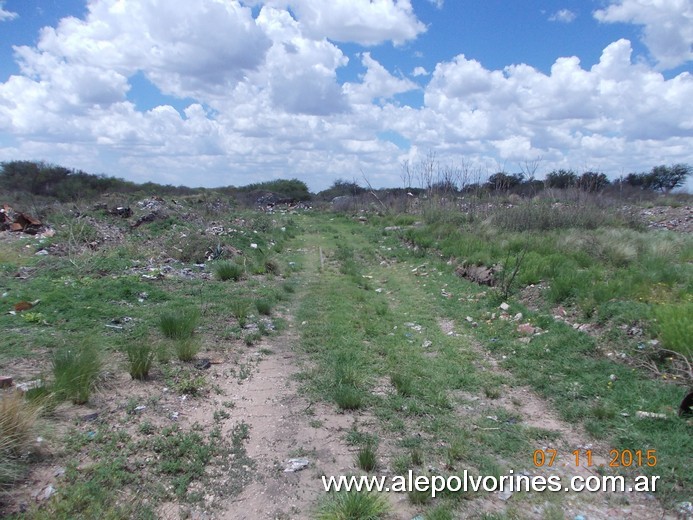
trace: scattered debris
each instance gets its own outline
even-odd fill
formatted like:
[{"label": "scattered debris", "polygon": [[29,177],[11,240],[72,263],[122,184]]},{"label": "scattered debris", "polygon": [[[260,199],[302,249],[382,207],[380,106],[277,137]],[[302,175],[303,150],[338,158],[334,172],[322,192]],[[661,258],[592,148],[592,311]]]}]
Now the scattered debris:
[{"label": "scattered debris", "polygon": [[296,459],[289,459],[287,465],[284,470],[285,473],[290,473],[300,471],[304,469],[309,466],[310,462],[308,459],[294,458]]},{"label": "scattered debris", "polygon": [[667,418],[666,414],[650,412],[642,411],[636,411],[636,417],[640,419],[650,418],[653,419],[665,419]]},{"label": "scattered debris", "polygon": [[23,383],[19,383],[15,386],[18,390],[24,393],[28,392],[30,390],[43,387],[44,385],[42,380],[38,379]]},{"label": "scattered debris", "polygon": [[38,219],[26,213],[16,211],[5,203],[0,210],[0,231],[21,232],[32,235],[35,235],[45,230],[43,223]]},{"label": "scattered debris", "polygon": [[40,303],[41,299],[37,299],[32,302],[23,301],[17,302],[19,303],[14,304],[14,309],[16,312],[20,312],[32,309],[34,307]]},{"label": "scattered debris", "polygon": [[194,365],[196,369],[202,370],[206,370],[210,368],[212,363],[210,359],[204,358],[197,361],[196,361]]}]

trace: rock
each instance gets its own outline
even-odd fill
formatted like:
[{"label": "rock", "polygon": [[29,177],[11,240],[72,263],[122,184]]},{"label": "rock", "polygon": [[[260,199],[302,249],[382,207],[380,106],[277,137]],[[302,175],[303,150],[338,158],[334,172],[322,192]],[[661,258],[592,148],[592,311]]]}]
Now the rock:
[{"label": "rock", "polygon": [[99,414],[98,412],[91,412],[93,413],[86,414],[80,417],[81,420],[85,422],[92,422],[96,420],[98,418]]},{"label": "rock", "polygon": [[36,499],[37,501],[41,501],[48,500],[56,491],[56,489],[50,484],[45,488],[37,495]]},{"label": "rock", "polygon": [[510,308],[510,306],[506,303],[504,302],[500,304],[499,308],[504,311],[508,311]]},{"label": "rock", "polygon": [[530,336],[534,334],[536,330],[535,329],[532,325],[528,323],[523,323],[525,324],[520,324],[517,328],[517,332],[518,332],[522,334]]}]

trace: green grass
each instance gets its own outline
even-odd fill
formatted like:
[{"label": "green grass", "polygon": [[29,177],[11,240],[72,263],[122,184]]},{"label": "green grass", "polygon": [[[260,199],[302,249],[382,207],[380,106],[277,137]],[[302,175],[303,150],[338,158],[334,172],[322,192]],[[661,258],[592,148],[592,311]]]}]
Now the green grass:
[{"label": "green grass", "polygon": [[218,280],[225,281],[231,280],[236,281],[240,280],[243,276],[244,270],[242,266],[234,262],[226,260],[215,261],[212,267],[213,273]]},{"label": "green grass", "polygon": [[133,379],[142,380],[147,379],[155,357],[156,357],[156,352],[153,346],[148,343],[133,342],[127,345],[125,350],[128,364],[128,371]]},{"label": "green grass", "polygon": [[181,361],[186,362],[192,361],[200,350],[200,342],[195,338],[182,338],[174,341],[174,346],[177,358]]},{"label": "green grass", "polygon": [[367,444],[359,448],[356,457],[357,466],[364,471],[371,472],[375,470],[378,464],[377,461],[377,446],[372,443],[367,443]]},{"label": "green grass", "polygon": [[174,340],[186,340],[192,337],[198,324],[200,314],[197,309],[181,309],[172,311],[168,311],[160,315],[159,320],[159,328],[165,337]]},{"label": "green grass", "polygon": [[233,316],[237,321],[239,326],[243,329],[246,325],[249,314],[249,304],[247,301],[240,299],[236,299],[230,303],[230,311]]},{"label": "green grass", "polygon": [[259,299],[255,301],[255,305],[258,312],[262,315],[269,316],[271,315],[273,303],[268,299]]},{"label": "green grass", "polygon": [[53,386],[53,391],[59,398],[69,400],[76,404],[83,404],[87,403],[102,369],[102,361],[100,352],[94,344],[86,340],[75,339],[73,344],[63,346],[53,355],[52,364],[54,381]]},{"label": "green grass", "polygon": [[655,315],[656,323],[655,328],[664,348],[678,353],[690,359],[693,355],[693,303],[683,303],[676,305],[660,305],[655,308]]},{"label": "green grass", "polygon": [[338,493],[331,493],[323,502],[315,516],[316,520],[385,520],[390,510],[389,504],[384,496],[375,493],[357,492],[340,492]]}]

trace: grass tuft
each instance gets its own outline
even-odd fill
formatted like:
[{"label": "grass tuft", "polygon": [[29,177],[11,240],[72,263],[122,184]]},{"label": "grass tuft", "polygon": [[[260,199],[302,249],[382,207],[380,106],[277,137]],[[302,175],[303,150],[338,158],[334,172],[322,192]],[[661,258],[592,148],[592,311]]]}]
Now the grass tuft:
[{"label": "grass tuft", "polygon": [[334,391],[334,400],[341,409],[346,410],[355,410],[360,408],[363,404],[362,394],[358,389],[350,385],[342,384],[336,387]]},{"label": "grass tuft", "polygon": [[377,448],[375,444],[371,443],[370,442],[358,449],[356,460],[358,467],[364,471],[371,472],[375,470],[377,466]]},{"label": "grass tuft", "polygon": [[133,379],[142,380],[146,380],[152,365],[156,353],[151,344],[130,343],[125,349],[128,361],[129,372],[132,378]]},{"label": "grass tuft", "polygon": [[180,361],[186,362],[191,361],[194,359],[200,348],[199,342],[192,338],[185,339],[180,339],[175,342],[175,347],[176,355]]},{"label": "grass tuft", "polygon": [[243,267],[233,262],[226,260],[222,260],[214,263],[212,269],[216,278],[222,281],[226,281],[230,280],[237,281],[241,279],[243,275]]},{"label": "grass tuft", "polygon": [[177,340],[183,340],[191,338],[197,326],[200,315],[196,309],[186,309],[184,310],[170,311],[161,315],[159,319],[159,327],[161,331],[166,338]]},{"label": "grass tuft", "polygon": [[367,492],[332,493],[325,499],[316,516],[317,520],[379,520],[384,519],[390,510],[388,503],[384,496],[375,493]]},{"label": "grass tuft", "polygon": [[230,309],[232,314],[236,319],[240,327],[243,328],[246,326],[249,313],[249,306],[247,301],[241,300],[234,300],[230,305]]},{"label": "grass tuft", "polygon": [[693,314],[693,303],[684,303],[677,305],[661,305],[656,308],[655,312],[657,332],[664,348],[678,353],[689,358],[693,355],[693,344],[690,342],[693,337],[693,320],[690,319]]},{"label": "grass tuft", "polygon": [[19,474],[19,467],[14,459],[21,455],[29,449],[34,438],[34,434],[41,407],[27,402],[20,392],[11,392],[0,397],[0,487],[12,482]]},{"label": "grass tuft", "polygon": [[87,341],[79,345],[68,347],[63,347],[54,354],[52,361],[54,380],[54,391],[59,398],[69,400],[76,404],[84,404],[88,401],[91,392],[101,371],[102,365],[100,356],[95,346]]},{"label": "grass tuft", "polygon": [[272,302],[267,299],[258,299],[255,303],[257,309],[259,314],[268,316],[271,315],[272,307]]}]

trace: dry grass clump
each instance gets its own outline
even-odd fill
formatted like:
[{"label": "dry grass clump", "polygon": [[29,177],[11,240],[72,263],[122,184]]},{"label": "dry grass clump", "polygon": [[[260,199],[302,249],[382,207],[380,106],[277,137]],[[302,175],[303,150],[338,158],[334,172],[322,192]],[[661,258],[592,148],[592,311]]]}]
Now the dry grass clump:
[{"label": "dry grass clump", "polygon": [[29,450],[35,438],[36,425],[41,411],[40,407],[28,402],[20,392],[8,392],[0,395],[0,488],[13,481],[19,475],[19,468],[16,462],[17,458]]}]

